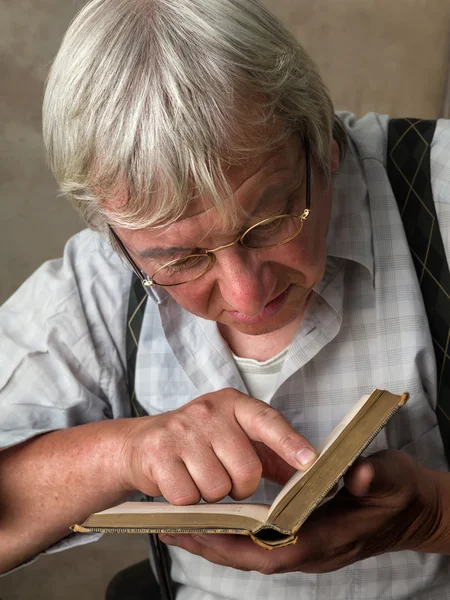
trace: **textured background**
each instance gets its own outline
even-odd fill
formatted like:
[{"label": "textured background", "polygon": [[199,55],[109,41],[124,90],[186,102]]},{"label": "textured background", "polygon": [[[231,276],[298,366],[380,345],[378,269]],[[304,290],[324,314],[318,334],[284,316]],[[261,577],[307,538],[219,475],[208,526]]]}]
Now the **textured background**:
[{"label": "textured background", "polygon": [[[332,93],[337,108],[351,110],[360,115],[372,110],[397,116],[418,116],[430,118],[445,116],[449,106],[443,102],[448,97],[448,61],[450,42],[450,0],[286,0],[265,0],[267,4],[296,34],[319,65]],[[83,2],[79,0],[0,0],[0,257],[0,302],[7,298],[35,268],[45,260],[61,254],[65,240],[83,226],[65,199],[57,197],[56,187],[45,165],[41,136],[41,105],[44,81],[52,58],[70,21]],[[0,600],[80,598],[88,600],[101,598],[106,582],[120,566],[132,563],[145,554],[144,540],[140,536],[104,538],[101,542],[40,560],[24,570],[19,570],[0,581]]]}]

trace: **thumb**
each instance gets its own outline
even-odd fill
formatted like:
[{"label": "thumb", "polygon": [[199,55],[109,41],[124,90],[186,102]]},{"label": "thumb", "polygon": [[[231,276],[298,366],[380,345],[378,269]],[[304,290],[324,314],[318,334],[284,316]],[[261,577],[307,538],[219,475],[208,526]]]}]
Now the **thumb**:
[{"label": "thumb", "polygon": [[349,470],[344,477],[344,483],[347,489],[353,496],[360,497],[367,495],[372,486],[375,478],[375,470],[372,464],[369,460],[360,458],[355,463]]},{"label": "thumb", "polygon": [[352,495],[357,496],[371,496],[382,497],[394,493],[400,489],[405,478],[405,474],[411,471],[414,467],[414,463],[410,457],[403,452],[395,450],[384,450],[376,453],[367,458],[358,459],[348,472],[344,478],[345,485]]},{"label": "thumb", "polygon": [[254,446],[262,465],[262,477],[270,480],[283,486],[293,474],[297,472],[295,468],[290,465],[275,452],[263,443],[255,441]]}]

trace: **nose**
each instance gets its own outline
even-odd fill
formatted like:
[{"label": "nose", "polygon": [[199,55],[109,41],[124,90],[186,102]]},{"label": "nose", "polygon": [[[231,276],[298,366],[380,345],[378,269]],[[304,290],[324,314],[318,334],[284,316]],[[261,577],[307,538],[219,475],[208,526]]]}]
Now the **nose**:
[{"label": "nose", "polygon": [[257,253],[237,246],[222,251],[216,257],[217,264],[214,269],[217,278],[216,283],[222,297],[229,309],[250,316],[258,315],[268,302],[276,286],[276,282],[269,265],[258,258]]}]

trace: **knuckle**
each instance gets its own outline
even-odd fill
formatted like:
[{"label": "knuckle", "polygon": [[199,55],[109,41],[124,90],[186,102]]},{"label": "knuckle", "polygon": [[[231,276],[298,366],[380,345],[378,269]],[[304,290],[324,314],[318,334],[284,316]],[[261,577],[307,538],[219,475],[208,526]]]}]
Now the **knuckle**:
[{"label": "knuckle", "polygon": [[187,492],[184,488],[183,490],[173,490],[169,495],[168,493],[167,499],[171,504],[180,506],[189,505],[193,505],[198,504],[201,498],[200,494],[198,490],[192,490]]},{"label": "knuckle", "polygon": [[216,412],[217,408],[216,403],[208,396],[204,396],[190,403],[186,406],[184,410],[187,415],[197,421],[209,420],[214,413]]},{"label": "knuckle", "polygon": [[248,495],[242,490],[255,490],[263,474],[263,466],[257,455],[253,451],[241,457],[241,459],[238,464],[234,464],[230,470],[230,476],[232,476],[234,492],[236,493],[235,487],[238,487],[245,495],[241,496],[244,498]]},{"label": "knuckle", "polygon": [[207,502],[212,502],[210,503],[216,502],[222,499],[227,496],[230,492],[232,487],[231,481],[227,481],[229,482],[219,484],[211,488],[205,489],[207,490],[202,490],[202,495],[203,499]]},{"label": "knuckle", "polygon": [[183,440],[189,437],[192,431],[192,422],[183,415],[177,415],[168,422],[166,432],[168,437],[169,435],[173,444],[174,437],[177,440]]},{"label": "knuckle", "polygon": [[263,468],[261,462],[258,460],[254,460],[250,462],[243,465],[237,470],[236,477],[239,481],[244,482],[253,482],[255,479],[259,481],[262,475]]},{"label": "knuckle", "polygon": [[234,401],[243,396],[242,392],[241,392],[235,388],[230,387],[226,387],[221,390],[221,395],[222,393],[225,397],[230,399],[230,401]]},{"label": "knuckle", "polygon": [[294,433],[287,433],[280,437],[278,442],[280,447],[286,454],[293,451],[298,445],[298,436]]},{"label": "knuckle", "polygon": [[244,485],[235,484],[232,490],[229,495],[233,500],[240,501],[244,500],[253,494],[257,490],[257,485],[248,485],[244,486]]},{"label": "knuckle", "polygon": [[233,471],[233,480],[237,483],[243,485],[248,484],[252,484],[259,481],[262,475],[262,464],[258,459],[254,459],[242,464]]},{"label": "knuckle", "polygon": [[263,405],[254,416],[254,421],[257,428],[262,429],[266,429],[272,425],[274,421],[283,418],[279,412],[272,408],[266,405]]}]

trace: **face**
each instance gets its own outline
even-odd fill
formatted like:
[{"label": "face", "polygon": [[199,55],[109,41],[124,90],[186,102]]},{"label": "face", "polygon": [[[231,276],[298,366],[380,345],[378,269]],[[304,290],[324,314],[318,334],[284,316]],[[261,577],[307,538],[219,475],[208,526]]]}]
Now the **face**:
[{"label": "face", "polygon": [[[331,207],[331,189],[324,181],[312,161],[311,211],[300,234],[293,240],[277,248],[258,250],[250,250],[236,244],[217,253],[215,265],[198,280],[165,289],[183,308],[200,317],[218,322],[221,327],[249,335],[258,335],[282,332],[302,315],[312,288],[323,277],[326,260],[326,237]],[[162,262],[167,262],[190,252],[214,248],[232,242],[248,227],[268,217],[288,213],[299,215],[304,211],[306,199],[306,162],[302,144],[298,136],[292,136],[280,149],[266,153],[242,165],[229,168],[227,178],[236,199],[250,217],[243,216],[239,229],[224,233],[218,215],[205,198],[201,198],[190,206],[181,219],[165,229],[132,231],[120,228],[116,230],[133,259],[144,272],[152,275]],[[338,146],[333,142],[330,160],[332,171],[336,171],[338,166]],[[157,248],[162,257],[156,261],[148,255]]]}]

